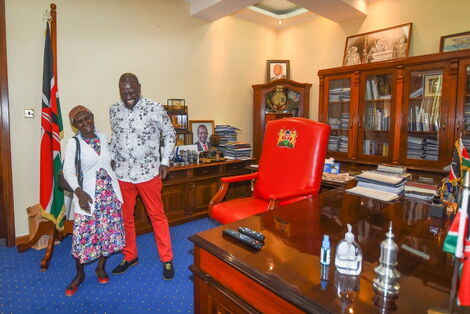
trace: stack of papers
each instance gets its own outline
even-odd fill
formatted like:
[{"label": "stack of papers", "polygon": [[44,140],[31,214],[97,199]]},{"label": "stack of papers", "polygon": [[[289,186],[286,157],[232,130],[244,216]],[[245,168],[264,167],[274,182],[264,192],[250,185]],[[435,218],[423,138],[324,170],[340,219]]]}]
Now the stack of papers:
[{"label": "stack of papers", "polygon": [[384,201],[391,201],[397,198],[399,194],[384,191],[380,191],[378,190],[358,186],[354,187],[345,191],[354,194],[368,197]]},{"label": "stack of papers", "polygon": [[[369,171],[365,171],[361,174],[356,176],[357,183],[357,187],[362,188],[354,190],[351,193],[359,194],[359,192],[363,193],[367,193],[367,196],[384,200],[390,200],[396,198],[404,191],[405,183],[410,175],[407,173],[399,173],[405,170],[399,167],[393,168],[381,165],[377,168],[392,170],[396,172],[373,170]],[[375,193],[380,196],[377,197],[373,196],[374,192]],[[385,194],[381,193],[385,191]]]}]

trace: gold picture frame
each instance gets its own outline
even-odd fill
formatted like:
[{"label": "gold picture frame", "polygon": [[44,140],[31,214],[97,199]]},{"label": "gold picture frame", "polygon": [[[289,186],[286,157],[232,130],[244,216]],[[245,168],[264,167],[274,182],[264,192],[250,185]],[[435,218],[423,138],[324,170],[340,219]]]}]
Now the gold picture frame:
[{"label": "gold picture frame", "polygon": [[347,37],[345,47],[343,61],[343,66],[347,66],[391,60],[408,57],[410,39],[411,33],[412,23],[407,23],[379,30],[369,32]]}]

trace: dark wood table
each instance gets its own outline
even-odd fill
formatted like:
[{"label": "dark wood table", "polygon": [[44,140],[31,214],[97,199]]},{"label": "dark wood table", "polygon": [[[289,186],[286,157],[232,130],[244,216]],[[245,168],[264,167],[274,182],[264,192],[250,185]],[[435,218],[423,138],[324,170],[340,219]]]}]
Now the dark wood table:
[{"label": "dark wood table", "polygon": [[[346,193],[342,190],[331,190],[314,197],[282,208],[225,225],[193,235],[190,239],[194,244],[194,264],[190,267],[194,274],[195,296],[195,313],[260,312],[268,313],[325,312],[372,313],[393,310],[400,313],[425,313],[430,308],[448,308],[453,264],[451,257],[441,250],[446,233],[447,220],[429,217],[429,204],[406,200],[389,203]],[[394,238],[399,247],[397,267],[401,274],[399,282],[401,287],[398,298],[384,302],[384,298],[374,292],[372,285],[380,253],[380,243],[384,240],[390,221],[393,225]],[[353,227],[353,231],[363,251],[363,265],[361,275],[357,278],[339,275],[334,267],[335,246],[344,236],[349,222]],[[224,228],[236,229],[240,226],[245,226],[262,232],[266,237],[264,248],[257,252],[222,234]],[[331,264],[328,271],[328,280],[325,287],[321,284],[319,256],[323,234],[328,234],[332,240]]]}]

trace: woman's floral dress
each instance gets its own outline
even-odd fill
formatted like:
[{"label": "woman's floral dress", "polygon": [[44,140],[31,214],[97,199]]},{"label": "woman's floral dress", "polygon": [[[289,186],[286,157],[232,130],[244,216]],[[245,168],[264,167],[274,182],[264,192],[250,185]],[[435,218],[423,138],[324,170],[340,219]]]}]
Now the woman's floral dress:
[{"label": "woman's floral dress", "polygon": [[[110,177],[105,169],[101,168],[97,173],[96,179],[95,208],[91,216],[74,213],[74,221],[72,247],[72,254],[74,258],[79,259],[80,263],[86,263],[102,256],[108,256],[114,252],[122,250],[125,245],[125,236],[121,211],[122,204],[114,192]],[[101,145],[99,137],[83,140],[94,149],[98,155],[101,153]]]}]

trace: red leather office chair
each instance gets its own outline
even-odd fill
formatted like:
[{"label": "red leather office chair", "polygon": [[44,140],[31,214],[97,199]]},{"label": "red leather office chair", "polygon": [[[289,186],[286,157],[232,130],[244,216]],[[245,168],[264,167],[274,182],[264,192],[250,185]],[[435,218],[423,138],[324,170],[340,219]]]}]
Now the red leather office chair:
[{"label": "red leather office chair", "polygon": [[[209,203],[209,215],[214,219],[224,224],[273,209],[280,206],[295,202],[319,193],[324,163],[330,130],[329,125],[302,118],[286,118],[267,122],[258,171],[251,174],[222,178],[219,190]],[[243,198],[222,202],[230,183],[256,179],[253,197]]]}]

